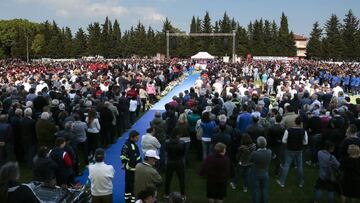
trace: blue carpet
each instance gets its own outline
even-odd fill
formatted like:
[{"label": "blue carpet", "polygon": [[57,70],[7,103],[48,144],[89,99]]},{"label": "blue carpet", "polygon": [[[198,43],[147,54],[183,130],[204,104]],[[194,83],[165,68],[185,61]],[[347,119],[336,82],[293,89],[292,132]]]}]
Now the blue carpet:
[{"label": "blue carpet", "polygon": [[[199,74],[192,74],[187,77],[183,82],[178,85],[164,97],[158,102],[137,121],[134,125],[117,140],[117,142],[107,149],[106,148],[105,162],[113,166],[115,170],[115,176],[113,182],[113,202],[124,202],[124,187],[125,183],[124,178],[124,170],[121,169],[121,162],[120,158],[122,145],[128,137],[128,133],[132,130],[137,130],[141,135],[145,134],[150,122],[154,117],[155,112],[159,110],[164,110],[165,104],[171,101],[173,96],[179,94],[179,93],[189,89],[195,84],[195,82],[199,76]],[[78,178],[81,184],[85,184],[87,180],[88,176],[88,169],[86,168],[83,173],[83,175]],[[139,139],[138,145],[141,150],[141,139]]]}]

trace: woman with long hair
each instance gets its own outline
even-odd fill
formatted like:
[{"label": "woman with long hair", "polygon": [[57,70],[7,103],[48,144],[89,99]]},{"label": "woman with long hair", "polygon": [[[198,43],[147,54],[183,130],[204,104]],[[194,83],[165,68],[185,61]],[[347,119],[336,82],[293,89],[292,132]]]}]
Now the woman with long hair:
[{"label": "woman with long hair", "polygon": [[87,116],[85,120],[86,122],[88,127],[87,131],[88,147],[88,155],[90,159],[92,158],[95,151],[98,147],[99,145],[99,134],[101,127],[98,119],[96,116],[96,110],[94,109],[90,109],[88,113],[88,118]]}]

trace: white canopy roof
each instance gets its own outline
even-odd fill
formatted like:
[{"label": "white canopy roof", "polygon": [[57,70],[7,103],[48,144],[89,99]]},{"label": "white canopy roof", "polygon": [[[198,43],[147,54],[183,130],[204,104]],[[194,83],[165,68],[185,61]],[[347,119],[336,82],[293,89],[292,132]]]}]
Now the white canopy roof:
[{"label": "white canopy roof", "polygon": [[214,59],[214,56],[211,55],[207,52],[200,52],[195,55],[190,58],[192,59]]}]

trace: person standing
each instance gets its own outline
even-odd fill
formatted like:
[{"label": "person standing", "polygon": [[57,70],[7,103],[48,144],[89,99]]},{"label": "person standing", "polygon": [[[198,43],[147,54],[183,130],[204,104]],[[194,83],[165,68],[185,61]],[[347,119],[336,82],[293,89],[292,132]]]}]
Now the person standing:
[{"label": "person standing", "polygon": [[110,203],[112,202],[113,184],[112,182],[115,174],[115,170],[114,170],[113,166],[105,164],[104,161],[105,157],[105,153],[103,149],[99,148],[95,150],[95,155],[94,155],[96,163],[89,166],[89,178],[91,183],[91,187],[92,203]]},{"label": "person standing", "polygon": [[334,198],[335,192],[337,188],[337,183],[333,182],[331,179],[329,170],[332,170],[330,169],[331,167],[334,171],[339,168],[340,164],[334,155],[330,154],[334,152],[335,148],[334,144],[328,141],[324,143],[326,144],[324,149],[319,151],[318,153],[319,171],[319,177],[317,180],[315,187],[315,203],[321,202],[321,196],[322,190],[326,191],[327,193],[327,199],[329,203],[333,203],[334,202]]},{"label": "person standing", "polygon": [[21,133],[22,131],[21,141],[24,148],[24,150],[25,158],[29,167],[31,167],[33,158],[35,156],[36,150],[36,126],[35,128],[36,123],[34,119],[32,117],[32,109],[27,107],[24,111],[24,116],[21,121],[20,126],[21,124]]},{"label": "person standing", "polygon": [[236,160],[235,172],[234,177],[230,185],[232,189],[236,189],[237,183],[238,185],[239,176],[242,175],[243,181],[243,192],[247,192],[250,181],[250,171],[252,163],[250,161],[250,156],[252,152],[256,150],[256,145],[252,140],[249,134],[244,133],[241,137],[241,144],[239,148],[237,149]]},{"label": "person standing", "polygon": [[152,187],[156,188],[157,187],[162,183],[162,179],[159,173],[158,172],[154,167],[156,163],[160,158],[157,154],[155,150],[149,150],[145,152],[144,157],[144,162],[136,164],[135,175],[135,179],[134,188],[135,196],[138,197],[140,192],[142,191],[148,187]]},{"label": "person standing", "polygon": [[184,141],[183,141],[178,138],[181,136],[181,131],[179,128],[175,128],[170,136],[170,139],[165,142],[165,148],[167,155],[166,175],[165,184],[165,197],[169,199],[170,190],[170,186],[173,173],[174,171],[177,175],[179,180],[181,193],[182,196],[185,200],[185,150],[186,146]]},{"label": "person standing", "polygon": [[54,135],[57,131],[58,130],[56,125],[50,121],[50,114],[47,112],[43,112],[41,115],[39,120],[37,121],[36,126],[37,141],[38,146],[45,146],[52,147],[53,145],[54,140],[55,136]]},{"label": "person standing", "polygon": [[135,122],[136,118],[136,112],[138,104],[137,98],[135,97],[131,97],[130,102],[129,110],[130,114],[130,122],[132,126]]},{"label": "person standing", "polygon": [[341,168],[343,172],[343,179],[341,184],[342,194],[342,203],[345,203],[347,199],[351,199],[350,200],[351,203],[352,199],[360,199],[360,148],[358,145],[352,144],[350,145],[349,145],[347,150],[348,154],[348,157],[343,157],[345,158],[341,160]]},{"label": "person standing", "polygon": [[135,202],[134,187],[136,165],[141,162],[141,157],[140,152],[136,143],[137,142],[139,138],[139,133],[135,130],[130,132],[128,140],[125,143],[122,148],[121,155],[122,167],[125,171],[125,202],[128,203]]},{"label": "person standing", "polygon": [[99,145],[99,134],[101,127],[98,118],[96,117],[96,113],[95,109],[90,109],[88,115],[88,117],[86,117],[85,122],[86,122],[88,127],[87,130],[88,147],[88,151],[87,153],[89,158],[92,159],[93,155],[95,151]]},{"label": "person standing", "polygon": [[202,129],[202,138],[201,136],[202,144],[203,156],[203,160],[207,159],[206,158],[210,153],[212,149],[211,140],[211,139],[213,135],[213,130],[216,126],[216,125],[215,121],[211,120],[210,116],[210,112],[204,112],[201,117],[201,121],[200,126]]},{"label": "person standing", "polygon": [[224,198],[226,195],[227,181],[230,176],[230,162],[229,157],[225,156],[226,150],[226,145],[222,143],[217,143],[214,148],[215,153],[211,154],[206,158],[202,164],[199,174],[207,179],[207,196],[209,203],[222,203]]},{"label": "person standing", "polygon": [[66,144],[65,139],[61,137],[57,137],[59,138],[56,138],[55,143],[56,147],[51,150],[50,150],[49,154],[51,154],[49,156],[57,165],[56,175],[57,185],[61,186],[66,185],[70,182],[70,180],[72,173],[72,161],[69,154],[64,150],[64,148]]},{"label": "person standing", "polygon": [[156,132],[155,128],[151,127],[147,129],[147,133],[146,134],[142,136],[141,144],[143,153],[146,153],[147,150],[155,150],[158,154],[161,146],[161,145],[155,136],[155,132]]},{"label": "person standing", "polygon": [[282,143],[286,144],[285,157],[285,163],[281,173],[280,179],[276,181],[281,187],[285,187],[285,182],[290,166],[293,161],[296,161],[297,170],[298,174],[299,182],[299,187],[302,188],[304,183],[303,170],[303,146],[308,144],[308,137],[307,133],[303,127],[302,126],[302,122],[300,117],[295,118],[295,127],[292,127],[286,130],[285,129],[284,135],[282,139]]},{"label": "person standing", "polygon": [[0,167],[3,163],[4,164],[9,161],[13,161],[14,159],[13,150],[13,146],[14,140],[12,130],[13,132],[11,125],[7,123],[8,118],[7,115],[3,114],[1,114],[0,117]]},{"label": "person standing", "polygon": [[253,182],[252,198],[254,203],[267,203],[268,201],[268,192],[269,188],[268,184],[269,180],[269,175],[268,171],[272,156],[272,152],[271,150],[266,148],[267,144],[267,142],[265,138],[261,136],[257,138],[257,144],[258,148],[257,150],[252,152],[250,156],[250,162],[253,162],[251,170]]}]

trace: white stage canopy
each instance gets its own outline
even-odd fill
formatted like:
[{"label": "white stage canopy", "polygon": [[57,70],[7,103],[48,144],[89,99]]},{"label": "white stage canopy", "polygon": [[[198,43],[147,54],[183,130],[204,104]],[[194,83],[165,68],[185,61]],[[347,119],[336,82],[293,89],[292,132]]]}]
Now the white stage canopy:
[{"label": "white stage canopy", "polygon": [[209,59],[213,60],[215,57],[211,55],[207,52],[200,52],[195,55],[190,58],[192,59]]}]

